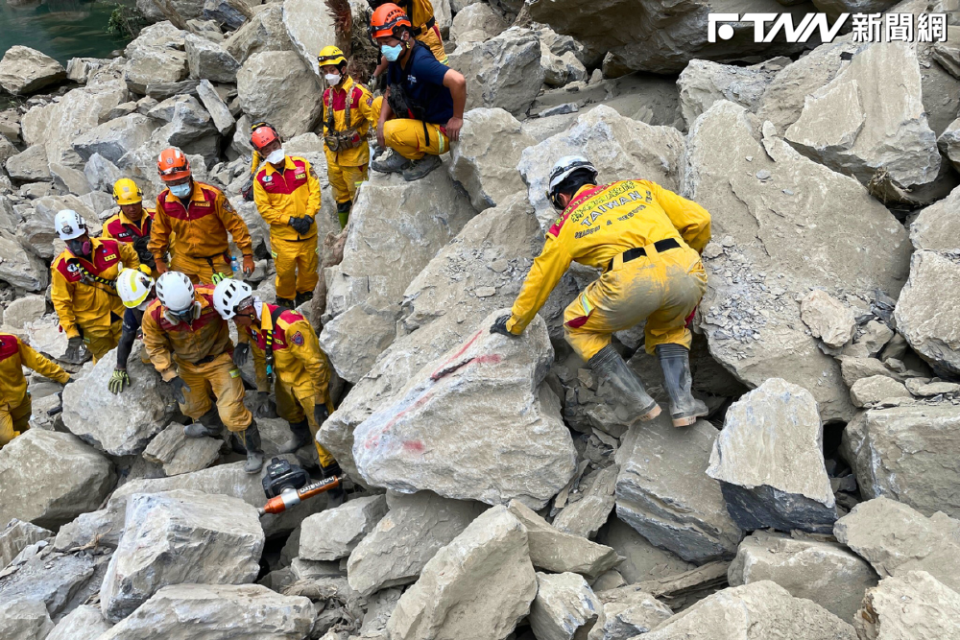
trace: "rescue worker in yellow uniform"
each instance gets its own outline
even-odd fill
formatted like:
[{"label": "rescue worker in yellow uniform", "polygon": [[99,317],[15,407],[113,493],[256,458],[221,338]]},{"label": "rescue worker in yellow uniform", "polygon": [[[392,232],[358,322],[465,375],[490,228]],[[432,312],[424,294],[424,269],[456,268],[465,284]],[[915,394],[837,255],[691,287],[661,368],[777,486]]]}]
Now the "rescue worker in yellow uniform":
[{"label": "rescue worker in yellow uniform", "polygon": [[276,303],[291,309],[311,299],[319,278],[318,231],[315,220],[321,205],[320,184],[310,163],[302,157],[285,155],[278,133],[271,125],[265,124],[252,132],[251,141],[254,147],[265,160],[263,167],[257,172],[254,182],[254,200],[261,216],[270,226],[270,243],[276,271]]},{"label": "rescue worker in yellow uniform", "polygon": [[412,25],[407,15],[397,5],[388,3],[377,8],[371,19],[370,34],[389,63],[386,73],[387,87],[382,99],[375,100],[373,105],[377,120],[377,142],[380,147],[388,147],[393,151],[371,163],[372,170],[385,173],[402,173],[405,181],[419,180],[443,164],[439,156],[449,151],[451,141],[459,140],[466,100],[466,82],[462,74],[440,63],[425,45],[414,39]]},{"label": "rescue worker in yellow uniform", "polygon": [[71,381],[70,374],[38,353],[16,336],[0,332],[0,449],[23,432],[29,429],[29,422],[32,412],[31,398],[27,388],[27,383],[22,370],[24,366],[63,385]]},{"label": "rescue worker in yellow uniform", "polygon": [[294,436],[279,447],[279,453],[291,453],[313,441],[316,447],[323,477],[341,475],[342,471],[332,454],[316,441],[318,431],[333,409],[328,387],[330,377],[328,360],[319,345],[317,335],[307,319],[302,314],[262,302],[245,282],[230,278],[218,282],[213,296],[214,306],[225,320],[233,319],[237,326],[239,337],[234,353],[234,364],[242,367],[252,350],[256,374],[258,393],[255,415],[263,417],[269,412],[269,395],[272,383],[275,389],[278,414],[289,423]]},{"label": "rescue worker in yellow uniform", "polygon": [[62,210],[55,215],[55,227],[60,238],[66,242],[67,248],[51,264],[52,284],[51,299],[60,321],[60,327],[68,337],[68,348],[62,360],[76,364],[85,361],[84,348],[90,352],[95,363],[117,345],[121,335],[124,306],[116,291],[115,280],[123,267],[138,268],[140,261],[132,244],[121,243],[115,240],[91,238],[82,217],[74,210]]},{"label": "rescue worker in yellow uniform", "polygon": [[[221,190],[211,185],[194,181],[188,159],[178,148],[168,148],[161,153],[158,164],[159,173],[167,188],[158,195],[156,213],[148,246],[155,259],[157,273],[162,274],[170,269],[184,273],[195,283],[211,284],[215,273],[230,275],[232,271],[228,232],[242,253],[242,269],[244,274],[250,275],[254,269],[252,241],[247,226]],[[168,268],[166,260],[172,234],[176,234],[177,246]]]},{"label": "rescue worker in yellow uniform", "polygon": [[119,242],[132,244],[137,253],[142,265],[149,267],[154,278],[158,276],[154,257],[147,247],[156,210],[143,206],[142,192],[135,182],[128,178],[122,178],[115,183],[113,193],[114,198],[121,210],[103,223],[101,239],[113,239]]},{"label": "rescue worker in yellow uniform", "polygon": [[322,118],[328,176],[334,194],[341,229],[345,228],[358,186],[368,178],[369,148],[366,139],[371,123],[375,128],[377,121],[373,109],[373,98],[369,90],[345,73],[347,61],[342,51],[334,46],[328,46],[321,50],[317,60],[328,86],[322,96],[323,111]]},{"label": "rescue worker in yellow uniform", "polygon": [[[233,363],[233,344],[230,338],[228,323],[220,317],[213,304],[214,285],[200,285],[195,287],[186,275],[175,271],[167,271],[156,281],[155,288],[157,298],[147,308],[142,320],[143,342],[152,363],[164,381],[170,384],[183,414],[195,420],[183,430],[188,437],[219,436],[223,425],[246,448],[247,458],[244,470],[251,474],[260,472],[263,462],[260,434],[255,420],[244,404],[245,391],[239,370]],[[216,407],[212,406],[210,393],[216,398]]]},{"label": "rescue worker in yellow uniform", "polygon": [[[433,6],[430,0],[402,0],[397,4],[410,18],[413,24],[416,39],[429,48],[438,62],[445,65],[449,63],[439,26],[437,25]],[[375,11],[380,7],[387,4],[387,0],[367,0],[371,10]],[[387,68],[387,60],[382,58],[380,64],[373,73],[374,77],[378,77]]]},{"label": "rescue worker in yellow uniform", "polygon": [[658,355],[670,400],[670,411],[674,426],[684,426],[707,414],[707,406],[692,396],[688,353],[693,338],[686,321],[706,291],[707,278],[699,256],[711,236],[711,215],[701,206],[647,180],[628,180],[597,186],[597,170],[587,159],[577,156],[562,157],[550,172],[548,198],[561,215],[548,231],[542,253],[535,261],[509,314],[500,317],[490,331],[510,336],[520,335],[538,312],[572,261],[603,270],[601,277],[589,285],[564,312],[565,339],[604,381],[627,401],[635,421],[654,419],[661,409],[646,392],[645,387],[610,344],[611,334],[645,321],[645,346],[647,353]]}]

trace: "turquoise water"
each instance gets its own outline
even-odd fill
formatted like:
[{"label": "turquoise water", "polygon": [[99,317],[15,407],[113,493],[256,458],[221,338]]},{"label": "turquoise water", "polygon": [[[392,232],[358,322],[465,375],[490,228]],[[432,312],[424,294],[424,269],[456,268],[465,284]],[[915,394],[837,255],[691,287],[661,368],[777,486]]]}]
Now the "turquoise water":
[{"label": "turquoise water", "polygon": [[40,51],[56,59],[65,66],[71,57],[108,57],[112,52],[125,46],[128,39],[107,34],[106,29],[109,18],[115,4],[99,1],[67,0],[49,0],[12,5],[6,0],[0,0],[0,55],[13,45],[24,45]]}]

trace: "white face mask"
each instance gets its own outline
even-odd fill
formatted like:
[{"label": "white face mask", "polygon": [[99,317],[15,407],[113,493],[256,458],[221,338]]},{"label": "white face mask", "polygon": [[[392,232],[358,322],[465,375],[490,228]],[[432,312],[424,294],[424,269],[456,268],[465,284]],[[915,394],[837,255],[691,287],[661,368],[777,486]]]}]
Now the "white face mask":
[{"label": "white face mask", "polygon": [[168,187],[173,195],[178,198],[183,198],[189,196],[192,190],[192,186],[190,182],[183,184],[179,185],[175,185]]},{"label": "white face mask", "polygon": [[285,156],[284,152],[282,148],[276,150],[271,153],[266,157],[266,161],[271,164],[277,165],[283,162]]},{"label": "white face mask", "polygon": [[334,86],[338,85],[340,83],[342,76],[338,74],[325,74],[325,79],[329,85]]}]

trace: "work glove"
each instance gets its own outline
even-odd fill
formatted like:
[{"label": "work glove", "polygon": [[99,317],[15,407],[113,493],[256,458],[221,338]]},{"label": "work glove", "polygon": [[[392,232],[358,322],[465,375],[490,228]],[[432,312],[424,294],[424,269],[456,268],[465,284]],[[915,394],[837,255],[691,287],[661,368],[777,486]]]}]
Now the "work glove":
[{"label": "work glove", "polygon": [[85,346],[82,337],[73,337],[68,339],[68,346],[63,358],[64,361],[75,364],[81,364],[84,357]]},{"label": "work glove", "polygon": [[233,354],[233,363],[238,367],[242,367],[246,362],[248,358],[250,348],[248,343],[241,342],[235,346]]},{"label": "work glove", "polygon": [[303,218],[307,223],[307,230],[309,231],[310,226],[314,223],[315,217],[313,216],[308,215]]},{"label": "work glove", "polygon": [[111,393],[118,394],[122,392],[124,388],[132,384],[130,377],[124,369],[115,369],[108,383],[108,388]]},{"label": "work glove", "polygon": [[303,235],[309,231],[310,225],[306,219],[307,218],[295,218],[291,217],[289,223],[299,234]]},{"label": "work glove", "polygon": [[490,329],[490,333],[496,333],[513,338],[517,338],[519,336],[510,332],[507,328],[507,323],[512,316],[509,314],[504,314],[497,319]]},{"label": "work glove", "polygon": [[186,404],[186,399],[184,393],[185,392],[189,393],[192,389],[178,376],[168,381],[173,391],[174,397],[179,404]]},{"label": "work glove", "polygon": [[273,412],[271,407],[271,403],[269,399],[269,393],[260,391],[257,395],[255,410],[254,412],[256,417],[263,418],[270,417]]},{"label": "work glove", "polygon": [[314,414],[316,423],[318,427],[323,425],[323,424],[329,417],[329,411],[324,403],[315,405]]}]

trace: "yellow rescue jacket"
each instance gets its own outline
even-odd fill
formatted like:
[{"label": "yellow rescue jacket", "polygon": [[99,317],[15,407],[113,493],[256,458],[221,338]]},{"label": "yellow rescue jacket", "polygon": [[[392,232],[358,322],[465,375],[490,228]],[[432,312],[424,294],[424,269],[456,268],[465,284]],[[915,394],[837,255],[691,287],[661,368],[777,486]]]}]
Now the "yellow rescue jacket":
[{"label": "yellow rescue jacket", "polygon": [[23,374],[22,367],[27,367],[48,378],[64,384],[70,379],[70,374],[54,363],[45,358],[16,336],[8,333],[0,333],[0,406],[8,405],[11,409],[22,405],[27,389],[27,382]]},{"label": "yellow rescue jacket", "polygon": [[[322,94],[323,111],[321,121],[325,143],[326,158],[328,163],[343,166],[362,166],[369,163],[369,146],[365,141],[370,125],[377,126],[377,117],[373,109],[373,97],[369,89],[347,76],[339,87],[329,87]],[[326,138],[331,132],[331,124],[333,132],[355,131],[362,141],[355,148],[332,150]],[[349,113],[349,122],[346,121]]]},{"label": "yellow rescue jacket", "polygon": [[69,338],[79,337],[82,332],[97,336],[107,335],[113,323],[122,320],[125,309],[113,284],[122,268],[137,268],[141,264],[133,245],[110,239],[91,238],[92,252],[90,259],[75,257],[69,249],[62,252],[51,264],[52,284],[51,299],[60,321],[60,326]]},{"label": "yellow rescue jacket", "polygon": [[267,379],[266,356],[268,337],[272,340],[275,375],[287,385],[306,394],[312,394],[317,405],[326,404],[330,377],[327,357],[321,349],[314,329],[303,315],[264,302],[262,309],[260,327],[239,327],[238,341],[252,345],[258,391],[269,391],[270,387]]},{"label": "yellow rescue jacket", "polygon": [[212,298],[215,285],[195,285],[195,303],[199,306],[193,320],[189,323],[178,320],[170,315],[158,299],[153,301],[144,314],[142,322],[143,342],[152,363],[165,381],[169,381],[178,375],[174,363],[181,365],[198,364],[227,352],[232,354],[233,344],[230,338],[228,324],[214,308]]},{"label": "yellow rescue jacket", "polygon": [[271,238],[294,241],[312,238],[317,235],[316,221],[311,226],[307,233],[301,236],[289,223],[291,217],[318,216],[321,203],[321,193],[319,181],[310,163],[305,158],[294,156],[286,156],[283,172],[277,170],[268,162],[257,172],[254,182],[254,200],[260,214],[267,223],[271,225]]},{"label": "yellow rescue jacket", "polygon": [[646,180],[628,180],[600,186],[588,185],[582,187],[547,233],[544,248],[534,262],[514,303],[507,328],[511,333],[520,334],[538,312],[572,261],[606,271],[611,259],[630,249],[643,247],[668,238],[675,238],[683,248],[689,247],[701,253],[711,237],[711,215],[700,205]]}]

